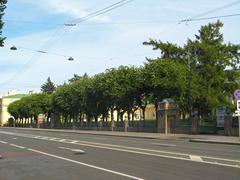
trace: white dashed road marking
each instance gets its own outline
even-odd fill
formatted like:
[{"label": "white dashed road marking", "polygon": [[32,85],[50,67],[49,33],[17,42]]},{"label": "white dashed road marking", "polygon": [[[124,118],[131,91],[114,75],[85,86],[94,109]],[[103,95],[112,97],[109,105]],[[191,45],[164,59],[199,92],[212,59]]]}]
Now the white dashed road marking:
[{"label": "white dashed road marking", "polygon": [[5,144],[6,144],[8,143],[4,141],[0,141],[0,143]]},{"label": "white dashed road marking", "polygon": [[49,138],[49,140],[57,140],[59,138]]},{"label": "white dashed road marking", "polygon": [[145,180],[142,178],[130,175],[116,171],[100,167],[78,161],[66,158],[52,154],[51,154],[44,152],[33,149],[28,148],[30,149],[27,150],[34,152],[48,156],[63,160],[77,164],[85,166],[96,169],[110,173],[125,177],[132,179],[139,180]]},{"label": "white dashed road marking", "polygon": [[81,153],[82,154],[86,152],[80,149],[75,149],[64,147],[58,147],[61,149],[69,150],[75,153],[79,153],[80,154]]},{"label": "white dashed road marking", "polygon": [[172,144],[168,144],[158,143],[151,143],[151,144],[160,146],[169,147],[175,147],[177,145]]},{"label": "white dashed road marking", "polygon": [[14,144],[8,144],[10,145],[18,148],[25,149],[25,147]]},{"label": "white dashed road marking", "polygon": [[199,156],[191,155],[189,156],[191,160],[196,161],[203,161],[201,157]]},{"label": "white dashed road marking", "polygon": [[60,139],[59,142],[65,142],[67,140],[65,139]]}]

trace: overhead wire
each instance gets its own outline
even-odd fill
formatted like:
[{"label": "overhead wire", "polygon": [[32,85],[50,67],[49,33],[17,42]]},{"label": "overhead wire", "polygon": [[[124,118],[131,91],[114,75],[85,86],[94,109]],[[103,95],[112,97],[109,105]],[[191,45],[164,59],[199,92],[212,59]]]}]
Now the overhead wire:
[{"label": "overhead wire", "polygon": [[195,21],[206,20],[215,19],[222,18],[226,18],[231,17],[240,16],[240,12],[239,14],[232,14],[224,15],[214,16],[208,17],[198,18],[194,18],[190,19],[182,20],[182,22],[188,22]]},{"label": "overhead wire", "polygon": [[[96,17],[106,13],[123,6],[135,0],[122,0],[120,1],[119,1],[103,8],[95,11],[91,13],[90,13],[87,15],[80,18],[75,19],[67,22],[68,23],[64,23],[64,26],[70,29],[75,26],[75,25],[88,20]],[[56,40],[50,44],[52,45],[56,43],[56,42],[60,40],[60,38],[62,38],[65,33],[65,31],[59,35],[58,39],[54,39]],[[73,23],[74,22],[76,23]],[[48,45],[48,42],[47,43]]]},{"label": "overhead wire", "polygon": [[[43,54],[47,54],[57,56],[68,58],[69,58],[73,57],[71,55],[63,54],[55,52],[42,50],[39,50],[27,47],[21,46],[17,46],[17,47],[15,46],[10,47],[13,48],[13,47],[17,49],[15,50],[20,49],[21,49],[29,51]],[[74,59],[78,58],[79,59],[83,58],[81,57],[75,57],[74,55]],[[90,57],[86,57],[92,59],[97,59],[92,57]]]},{"label": "overhead wire", "polygon": [[[111,11],[115,9],[123,6],[135,0],[121,0],[106,7],[91,13],[86,16],[82,17],[84,18],[75,19],[72,21],[77,21],[78,19],[78,23],[83,22],[83,21],[88,20],[92,18],[94,18],[103,14]],[[13,76],[1,83],[0,84],[2,86],[6,85],[8,82],[14,79],[15,79],[16,76],[24,70],[25,70],[25,73],[29,67],[30,69],[32,61],[35,60],[34,62],[38,61],[36,60],[38,59],[34,57],[38,54],[35,53],[24,65],[25,69],[20,69],[20,71],[16,72]],[[58,27],[54,33],[42,47],[43,48],[40,48],[41,51],[45,51],[43,50],[42,50],[49,42],[62,28],[60,28]],[[60,36],[61,38],[63,34],[61,34]],[[56,42],[57,41],[53,42],[56,43]],[[62,26],[65,27],[67,26]],[[72,27],[71,25],[70,28]],[[69,27],[68,25],[67,27]],[[43,54],[42,52],[41,54]],[[80,22],[79,21],[80,19]],[[53,43],[52,44],[53,46]],[[26,68],[27,66],[27,69]]]},{"label": "overhead wire", "polygon": [[[196,15],[189,18],[183,19],[176,22],[172,24],[165,29],[157,33],[157,34],[161,34],[162,35],[164,33],[176,28],[179,25],[183,23],[188,23],[188,22],[196,20],[200,20],[200,17],[202,17],[215,12],[225,9],[232,6],[236,5],[240,3],[240,0],[238,0],[233,2],[232,2],[219,7],[215,8],[212,9]],[[112,57],[108,58],[112,60],[114,59],[120,54],[125,53],[137,48],[141,45],[142,45],[142,43],[138,45],[136,45],[134,46],[125,50],[121,51]],[[211,16],[210,18],[212,18]],[[230,15],[229,16],[230,18]]]},{"label": "overhead wire", "polygon": [[[174,23],[173,26],[171,26],[167,28],[160,32],[161,34],[168,31],[169,30],[184,22],[187,22],[201,20],[206,20],[210,19],[223,18],[235,16],[239,16],[240,14],[235,14],[216,16],[200,18],[195,18],[193,17],[198,17],[201,15],[205,15],[211,13],[209,12],[214,12],[219,10],[236,4],[240,2],[240,1],[235,1],[237,2],[226,4],[228,5],[222,6],[213,10],[207,11],[207,12],[196,15],[190,18],[178,21],[178,24]],[[76,23],[84,22],[83,21],[88,20],[85,18],[91,18],[96,15],[99,15],[99,13],[102,13],[106,11],[106,10],[109,11],[110,9],[108,8],[116,8],[116,5],[121,6],[122,6],[127,3],[134,0],[123,0],[118,2],[104,8],[100,10],[98,10],[88,15],[81,18],[78,18],[71,21],[68,23],[63,24],[71,27],[77,25],[72,23],[72,22],[77,21],[79,22]],[[24,47],[18,47],[27,50],[34,51],[34,52],[50,54],[65,57],[72,57],[69,55],[64,55],[47,51],[40,50],[36,50]],[[133,49],[128,49],[126,52],[127,52]],[[112,57],[111,60],[115,57]],[[82,20],[80,21],[77,20]],[[129,23],[131,23],[130,21]]]},{"label": "overhead wire", "polygon": [[61,23],[56,24],[44,22],[28,21],[23,21],[8,19],[3,20],[6,22],[8,21],[11,22],[17,22],[33,24],[53,25],[60,25],[71,26],[75,26],[75,25],[83,22],[96,17],[108,12],[125,5],[135,0],[121,0],[106,7],[93,12],[88,14],[89,15],[84,16],[80,18],[77,18],[67,22],[63,23],[59,24]]},{"label": "overhead wire", "polygon": [[72,57],[70,55],[66,55],[54,52],[46,51],[42,50],[38,50],[26,47],[20,46],[17,47],[17,48],[26,50],[34,52],[42,53],[43,54],[47,54],[59,56],[64,57]]},{"label": "overhead wire", "polygon": [[[81,23],[90,19],[96,18],[96,17],[106,13],[123,6],[135,0],[121,0],[117,2],[103,8],[95,11],[87,15],[80,18],[74,19],[64,24],[65,27],[69,30],[76,26],[77,24]],[[64,31],[59,35],[57,39],[51,43],[51,46],[58,42],[58,41],[66,35],[66,32]]]},{"label": "overhead wire", "polygon": [[108,12],[123,6],[135,0],[122,0],[118,2],[117,2],[106,7],[96,11],[85,16],[80,18],[76,18],[76,19],[70,21],[71,24],[71,22],[80,23],[86,21],[89,19],[91,19],[103,14],[107,13]]},{"label": "overhead wire", "polygon": [[[81,22],[86,21],[90,18],[94,18],[94,17],[99,15],[99,13],[107,13],[104,11],[108,11],[113,10],[108,8],[117,8],[126,4],[134,0],[122,0],[118,2],[104,8],[96,11],[80,18],[77,18],[72,20],[67,23],[59,23],[43,22],[29,21],[9,19],[4,19],[4,22],[8,22],[25,23],[34,24],[53,25],[61,26],[63,25],[74,26],[73,22],[76,22],[77,24]],[[179,22],[193,19],[197,19],[199,17],[201,17],[218,11],[229,7],[240,3],[240,0],[234,2],[232,2],[223,6],[213,9],[186,19],[181,20],[181,21]],[[125,25],[125,23],[129,24],[134,23],[159,23],[159,21],[139,21],[135,22],[123,22]],[[109,23],[105,22],[100,24],[121,24],[121,21],[120,23],[114,22],[116,23]],[[219,18],[224,17],[226,16],[219,16]],[[235,14],[231,15],[228,16],[235,16]],[[118,6],[118,7],[116,6],[117,4]],[[239,15],[237,14],[236,14],[237,16]],[[218,18],[218,16],[215,17]],[[114,7],[115,6],[117,7]]]},{"label": "overhead wire", "polygon": [[[75,25],[88,20],[96,17],[108,12],[125,5],[135,0],[121,0],[106,7],[99,10],[93,12],[83,17],[72,20],[67,23],[61,24],[67,27],[74,27]],[[55,53],[51,53],[45,50],[34,50],[29,48],[18,46],[20,48],[44,54],[45,53],[58,55],[60,54]],[[62,55],[60,56],[67,57],[72,57],[67,55]],[[75,22],[77,23],[72,23]],[[54,44],[56,41],[55,39],[55,41]]]},{"label": "overhead wire", "polygon": [[[21,73],[23,73],[27,71],[33,64],[37,62],[40,57],[41,57],[42,53],[39,55],[38,53],[34,53],[31,57],[17,72],[13,74],[14,75],[10,77],[4,81],[0,83],[1,88],[3,86],[4,86],[15,79],[15,77],[19,75]],[[56,28],[52,34],[47,40],[39,49],[40,50],[42,50],[50,41],[52,39],[59,33],[63,26],[61,25]],[[66,11],[66,12],[70,10],[75,7],[75,5],[73,6]]]},{"label": "overhead wire", "polygon": [[[71,27],[75,26],[78,23],[85,21],[86,21],[90,18],[93,18],[109,11],[122,6],[134,0],[122,0],[118,2],[104,8],[96,11],[87,15],[83,17],[72,20],[67,23],[60,25],[63,25]],[[198,17],[212,13],[220,10],[237,4],[240,3],[240,0],[233,2],[223,6],[210,10],[204,13],[199,14],[187,19],[185,19],[181,20],[177,23],[180,24],[184,22],[188,22],[192,21],[203,20],[219,18],[229,17],[236,16],[240,15],[240,14],[236,14],[217,16],[201,18],[195,18]],[[178,25],[174,23],[174,25],[169,27],[164,30],[160,32],[161,34],[177,26]],[[43,51],[41,50],[33,50],[40,53]],[[69,57],[71,56],[65,55],[62,56],[65,57]],[[52,54],[54,53],[50,53],[48,54]],[[57,54],[55,53],[55,55],[59,55]],[[74,21],[75,23],[75,24],[73,23]],[[45,50],[44,52],[46,52]],[[76,22],[77,20],[77,23]]]},{"label": "overhead wire", "polygon": [[[135,0],[122,0],[120,1],[119,1],[108,6],[99,10],[93,12],[83,17],[72,20],[64,24],[65,26],[69,28],[69,30],[83,22],[89,20],[89,19],[93,19],[99,16],[109,12],[113,10],[121,7]],[[57,38],[53,44],[55,44],[57,42],[67,34],[65,33],[64,33],[60,35],[58,39]]]},{"label": "overhead wire", "polygon": [[192,17],[181,20],[180,23],[183,22],[190,21],[188,20],[199,18],[213,13],[219,11],[230,7],[236,5],[240,3],[240,0],[239,0],[232,2],[216,8],[214,8],[210,10],[203,13],[198,14]]}]

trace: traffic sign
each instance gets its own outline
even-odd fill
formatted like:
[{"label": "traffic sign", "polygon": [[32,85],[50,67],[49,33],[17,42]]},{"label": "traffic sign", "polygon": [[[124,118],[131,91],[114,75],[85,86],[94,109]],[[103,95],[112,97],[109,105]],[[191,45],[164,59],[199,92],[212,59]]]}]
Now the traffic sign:
[{"label": "traffic sign", "polygon": [[237,100],[240,100],[240,89],[236,89],[238,90],[235,90],[234,95]]},{"label": "traffic sign", "polygon": [[240,111],[240,100],[237,100],[237,110]]}]

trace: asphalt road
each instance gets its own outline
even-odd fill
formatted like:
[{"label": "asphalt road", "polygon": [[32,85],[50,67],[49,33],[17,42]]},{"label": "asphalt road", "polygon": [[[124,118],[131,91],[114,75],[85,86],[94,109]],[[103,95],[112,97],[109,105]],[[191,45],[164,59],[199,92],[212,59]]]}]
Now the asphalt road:
[{"label": "asphalt road", "polygon": [[0,180],[37,179],[48,179],[52,180],[71,179],[138,179],[159,179],[168,180],[182,179],[186,180],[195,179],[223,180],[228,179],[234,180],[240,179],[240,145],[226,145],[195,143],[184,140],[162,140],[152,139],[130,138],[107,136],[77,134],[22,130],[16,129],[0,129]]}]

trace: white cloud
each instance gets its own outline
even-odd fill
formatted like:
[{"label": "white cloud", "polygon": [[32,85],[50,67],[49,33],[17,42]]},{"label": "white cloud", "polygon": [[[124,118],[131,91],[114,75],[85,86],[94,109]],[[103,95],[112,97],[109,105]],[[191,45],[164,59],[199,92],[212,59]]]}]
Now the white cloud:
[{"label": "white cloud", "polygon": [[[94,9],[90,3],[90,2],[85,1],[73,0],[39,0],[35,1],[29,0],[24,0],[25,2],[30,3],[34,5],[44,9],[46,11],[51,14],[62,14],[68,16],[70,19],[70,21],[74,19],[77,19],[86,16],[94,11],[99,10],[99,7],[94,7]],[[104,15],[96,17],[89,19],[89,21],[104,22],[109,20],[109,17]]]}]

